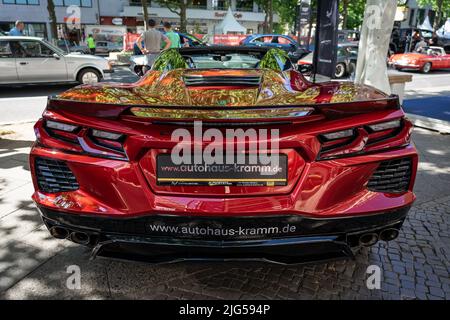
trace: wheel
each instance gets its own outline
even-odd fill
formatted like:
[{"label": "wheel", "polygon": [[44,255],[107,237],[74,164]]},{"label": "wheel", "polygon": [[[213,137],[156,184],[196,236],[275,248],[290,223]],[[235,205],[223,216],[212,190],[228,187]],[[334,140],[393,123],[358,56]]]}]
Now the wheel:
[{"label": "wheel", "polygon": [[424,73],[429,73],[431,69],[432,65],[430,62],[428,62],[424,64],[421,70]]},{"label": "wheel", "polygon": [[349,67],[348,73],[351,75],[356,72],[356,64],[354,62],[350,62]]},{"label": "wheel", "polygon": [[337,79],[344,77],[346,73],[346,68],[344,63],[338,63],[336,66],[335,78],[339,78]]},{"label": "wheel", "polygon": [[82,84],[95,84],[99,82],[100,82],[101,78],[100,73],[96,70],[89,68],[87,69],[83,69],[83,70],[79,72],[77,79],[78,82]]}]

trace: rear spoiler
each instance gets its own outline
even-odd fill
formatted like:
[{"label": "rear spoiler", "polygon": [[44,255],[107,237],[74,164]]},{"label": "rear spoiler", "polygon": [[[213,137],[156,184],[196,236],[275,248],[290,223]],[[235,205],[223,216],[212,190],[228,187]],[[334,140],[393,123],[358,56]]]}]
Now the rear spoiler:
[{"label": "rear spoiler", "polygon": [[392,95],[383,99],[338,103],[324,103],[307,105],[266,106],[220,107],[164,106],[132,105],[89,102],[59,99],[55,97],[49,97],[47,106],[47,110],[52,111],[61,111],[79,115],[99,118],[116,119],[123,115],[135,117],[141,119],[164,121],[192,121],[196,120],[201,121],[240,121],[244,120],[251,121],[259,120],[270,121],[298,121],[302,118],[309,118],[309,116],[324,116],[330,119],[337,119],[372,112],[388,110],[396,110],[400,109],[400,105],[398,96]]}]

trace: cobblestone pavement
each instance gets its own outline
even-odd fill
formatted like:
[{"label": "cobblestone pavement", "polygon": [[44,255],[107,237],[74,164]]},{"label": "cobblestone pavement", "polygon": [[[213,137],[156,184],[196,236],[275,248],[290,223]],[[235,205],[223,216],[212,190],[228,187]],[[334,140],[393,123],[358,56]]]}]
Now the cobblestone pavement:
[{"label": "cobblestone pavement", "polygon": [[[369,249],[364,249],[355,259],[300,266],[283,266],[261,263],[182,263],[158,266],[98,259],[89,262],[89,251],[69,242],[52,239],[41,223],[29,199],[31,192],[26,162],[26,154],[32,138],[31,126],[24,125],[16,130],[23,134],[6,134],[0,141],[0,236],[0,296],[7,299],[53,299],[66,298],[117,299],[121,298],[134,299],[316,299],[450,299],[450,137],[419,129],[415,131],[414,137],[421,155],[420,170],[416,183],[417,201],[410,213],[398,239],[387,244],[382,242]],[[378,265],[382,271],[381,290],[369,290],[366,285],[367,275],[366,270],[369,265]],[[67,290],[66,281],[69,276],[66,268],[71,265],[79,265],[82,274],[80,290]]]}]

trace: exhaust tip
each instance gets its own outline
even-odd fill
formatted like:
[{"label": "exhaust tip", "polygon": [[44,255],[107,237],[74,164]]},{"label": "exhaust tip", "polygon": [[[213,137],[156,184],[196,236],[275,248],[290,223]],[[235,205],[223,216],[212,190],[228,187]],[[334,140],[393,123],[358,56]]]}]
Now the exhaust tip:
[{"label": "exhaust tip", "polygon": [[394,228],[390,228],[382,231],[381,231],[380,235],[380,239],[387,242],[387,241],[391,241],[397,238],[399,234],[399,230]]},{"label": "exhaust tip", "polygon": [[57,227],[55,226],[56,227],[51,227],[49,230],[51,235],[55,238],[60,239],[66,239],[69,235],[69,231],[65,228],[61,227]]},{"label": "exhaust tip", "polygon": [[84,245],[88,245],[90,242],[90,236],[87,234],[83,232],[73,232],[72,234],[71,232],[70,238],[72,241],[78,244]]},{"label": "exhaust tip", "polygon": [[360,236],[359,241],[360,245],[368,247],[369,246],[371,246],[377,243],[378,239],[378,235],[375,233],[367,233]]}]

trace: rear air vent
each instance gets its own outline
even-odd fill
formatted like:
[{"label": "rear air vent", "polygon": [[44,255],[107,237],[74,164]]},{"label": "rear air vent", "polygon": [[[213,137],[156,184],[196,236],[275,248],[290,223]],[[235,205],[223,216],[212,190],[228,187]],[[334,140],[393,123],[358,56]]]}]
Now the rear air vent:
[{"label": "rear air vent", "polygon": [[396,193],[406,192],[408,189],[410,184],[412,169],[412,160],[409,158],[403,158],[399,159],[381,162],[379,166],[369,181],[368,186],[367,186],[369,190],[377,192]]},{"label": "rear air vent", "polygon": [[218,77],[212,76],[206,76],[208,77],[193,75],[189,75],[184,77],[184,81],[187,86],[259,86],[261,80],[261,76],[222,76]]},{"label": "rear air vent", "polygon": [[65,162],[54,160],[41,158],[37,158],[35,162],[35,166],[38,185],[40,190],[47,193],[52,193],[65,192],[77,190],[79,186],[74,175]]}]

